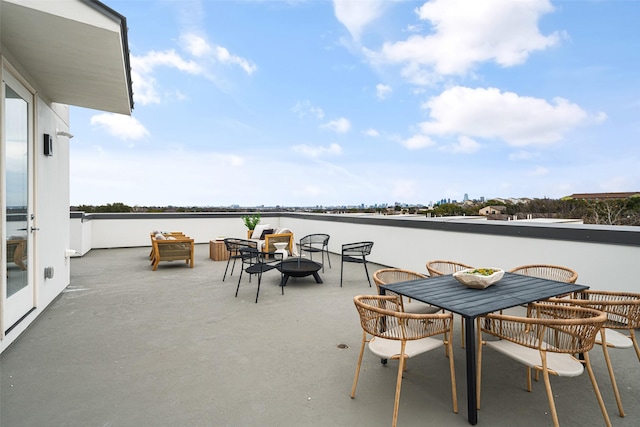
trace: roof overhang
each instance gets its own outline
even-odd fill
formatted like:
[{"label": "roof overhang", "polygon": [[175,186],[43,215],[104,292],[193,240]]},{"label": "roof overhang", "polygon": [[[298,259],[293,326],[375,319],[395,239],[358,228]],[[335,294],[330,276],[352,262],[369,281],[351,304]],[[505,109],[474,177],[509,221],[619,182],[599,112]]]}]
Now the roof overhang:
[{"label": "roof overhang", "polygon": [[54,102],[122,114],[131,114],[133,102],[126,18],[97,0],[58,1],[44,0],[1,0],[0,40],[2,45],[29,75],[46,98]]}]

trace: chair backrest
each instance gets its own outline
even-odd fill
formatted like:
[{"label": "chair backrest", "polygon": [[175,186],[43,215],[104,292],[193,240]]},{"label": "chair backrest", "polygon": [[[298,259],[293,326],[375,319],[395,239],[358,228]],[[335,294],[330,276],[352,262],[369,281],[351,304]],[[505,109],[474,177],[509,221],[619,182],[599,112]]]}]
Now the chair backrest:
[{"label": "chair backrest", "polygon": [[607,319],[606,313],[591,308],[581,307],[569,304],[556,304],[545,302],[529,304],[527,317],[512,316],[493,313],[486,315],[487,322],[480,322],[481,331],[502,339],[507,340],[527,347],[551,352],[573,354],[588,352],[593,346],[598,332]]},{"label": "chair backrest", "polygon": [[384,269],[381,269],[374,272],[373,277],[375,283],[378,289],[378,293],[380,291],[379,287],[382,285],[425,278],[427,277],[426,275],[419,273],[407,270],[394,268],[388,268]]},{"label": "chair backrest", "polygon": [[586,290],[576,294],[577,298],[571,299],[564,298],[560,299],[551,298],[550,301],[556,303],[568,303],[579,306],[592,308],[607,313],[607,320],[604,326],[611,329],[636,329],[640,328],[640,294],[614,291]]},{"label": "chair backrest", "polygon": [[568,283],[575,283],[578,277],[578,273],[574,270],[570,268],[562,266],[541,264],[533,264],[529,265],[525,265],[513,268],[508,272],[524,275],[536,277]]},{"label": "chair backrest", "polygon": [[454,273],[470,268],[474,268],[472,266],[458,262],[445,260],[434,260],[426,262],[426,266],[430,276],[440,276]]},{"label": "chair backrest", "polygon": [[344,244],[342,246],[342,255],[353,256],[365,256],[370,254],[373,246],[374,242],[369,241],[365,242],[361,242]]},{"label": "chair backrest", "polygon": [[227,250],[232,253],[236,253],[242,248],[254,248],[257,246],[255,242],[249,240],[236,238],[225,238],[224,241]]},{"label": "chair backrest", "polygon": [[396,296],[370,295],[359,295],[354,298],[354,303],[359,314],[361,325],[364,331],[371,335],[392,340],[414,340],[450,332],[451,326],[452,314],[414,314],[401,312],[399,300]]},{"label": "chair backrest", "polygon": [[311,234],[306,236],[305,236],[300,239],[300,246],[318,245],[327,246],[330,236],[327,234]]},{"label": "chair backrest", "polygon": [[256,248],[250,247],[242,246],[238,248],[238,250],[240,255],[243,263],[249,264],[253,264],[258,262],[259,252]]}]

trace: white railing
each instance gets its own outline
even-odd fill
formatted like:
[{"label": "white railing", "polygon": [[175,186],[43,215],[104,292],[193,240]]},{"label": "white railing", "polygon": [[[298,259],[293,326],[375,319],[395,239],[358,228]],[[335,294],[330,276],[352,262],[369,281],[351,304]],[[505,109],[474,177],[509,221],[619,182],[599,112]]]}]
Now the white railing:
[{"label": "white railing", "polygon": [[[599,289],[640,292],[640,282],[636,277],[634,265],[640,258],[640,227],[600,226],[576,224],[539,224],[522,221],[498,222],[473,219],[419,218],[404,216],[304,214],[290,213],[263,213],[262,223],[292,229],[297,241],[306,234],[325,233],[330,235],[329,251],[339,254],[343,243],[373,241],[374,245],[370,260],[383,265],[425,272],[425,262],[434,259],[455,260],[475,266],[500,267],[506,269],[525,264],[546,264],[565,265],[579,272],[578,282]],[[238,213],[149,214],[91,214],[72,213],[71,246],[82,255],[92,249],[106,248],[150,246],[149,233],[154,230],[167,231],[181,231],[193,238],[196,243],[207,243],[219,236],[234,237],[246,237],[246,230]]]}]

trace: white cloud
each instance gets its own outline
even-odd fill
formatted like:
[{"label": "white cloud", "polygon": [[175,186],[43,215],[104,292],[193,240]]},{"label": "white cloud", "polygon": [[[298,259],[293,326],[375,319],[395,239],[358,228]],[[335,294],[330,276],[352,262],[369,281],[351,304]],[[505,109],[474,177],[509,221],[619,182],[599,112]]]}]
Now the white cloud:
[{"label": "white cloud", "polygon": [[196,57],[202,57],[208,55],[212,52],[212,49],[208,42],[202,37],[192,33],[186,33],[181,35],[180,40],[182,41],[183,45],[188,52],[192,55]]},{"label": "white cloud", "polygon": [[178,54],[172,50],[161,52],[151,51],[143,56],[139,56],[131,55],[131,59],[132,71],[131,69],[134,97],[135,102],[141,105],[156,104],[160,103],[161,99],[156,88],[158,84],[154,74],[155,69],[160,66],[171,67],[190,74],[199,74],[203,73],[203,68],[194,61],[186,61]]},{"label": "white cloud", "polygon": [[379,52],[364,51],[374,63],[403,64],[403,76],[415,84],[427,84],[444,75],[464,75],[481,62],[492,61],[504,67],[512,66],[524,63],[532,52],[546,49],[558,43],[561,37],[557,32],[546,36],[540,33],[537,24],[540,17],[554,10],[549,0],[487,0],[471,2],[467,0],[435,0],[424,3],[416,12],[419,18],[431,24],[431,33],[424,35],[411,35],[406,40],[397,42],[386,42]]},{"label": "white cloud", "polygon": [[250,61],[237,55],[230,54],[230,53],[225,47],[217,46],[215,50],[216,53],[215,56],[217,60],[224,64],[232,64],[240,66],[246,73],[250,75],[257,70],[257,66]]},{"label": "white cloud", "polygon": [[429,136],[421,134],[417,134],[405,140],[401,141],[401,144],[410,150],[414,150],[429,147],[435,145],[435,143]]},{"label": "white cloud", "polygon": [[149,131],[134,117],[125,115],[109,113],[103,113],[91,117],[90,123],[93,125],[99,126],[115,137],[125,140],[139,140],[149,135]]},{"label": "white cloud", "polygon": [[162,101],[157,89],[158,82],[155,76],[156,70],[160,67],[172,68],[193,75],[200,75],[213,81],[215,73],[213,69],[216,63],[227,65],[235,65],[241,68],[246,74],[251,75],[257,70],[257,66],[247,59],[231,53],[224,46],[211,46],[204,37],[191,33],[185,33],[180,36],[181,47],[190,55],[197,59],[186,59],[173,49],[161,51],[150,51],[141,56],[131,55],[132,76],[134,97],[135,102],[140,105],[157,104]]},{"label": "white cloud", "polygon": [[377,137],[380,135],[378,131],[375,129],[371,128],[364,131],[363,132],[364,135],[371,137]]},{"label": "white cloud", "polygon": [[541,176],[546,175],[549,173],[549,169],[548,169],[544,167],[540,166],[536,168],[528,173],[528,175],[533,176]]},{"label": "white cloud", "polygon": [[193,56],[204,60],[209,59],[224,64],[229,64],[236,65],[243,69],[249,76],[257,70],[257,66],[247,59],[231,53],[228,49],[222,46],[212,46],[204,37],[191,33],[184,33],[179,37],[183,48]]},{"label": "white cloud", "polygon": [[297,102],[295,106],[293,107],[292,111],[296,113],[301,118],[306,116],[310,114],[314,116],[318,119],[323,119],[325,114],[322,108],[311,105],[310,101],[306,100],[301,102]]},{"label": "white cloud", "polygon": [[333,0],[335,17],[347,28],[354,40],[359,40],[362,32],[365,27],[377,19],[382,13],[386,5],[384,0]]},{"label": "white cloud", "polygon": [[320,126],[322,129],[326,129],[331,130],[337,133],[346,133],[350,130],[351,124],[349,120],[345,118],[341,118],[334,120],[330,121]]},{"label": "white cloud", "polygon": [[561,98],[555,98],[551,104],[543,99],[519,96],[511,92],[502,92],[495,88],[481,88],[475,89],[457,86],[445,91],[426,102],[422,107],[429,110],[430,121],[419,124],[424,135],[465,135],[471,137],[491,139],[500,139],[513,146],[523,146],[531,144],[549,144],[559,141],[564,134],[587,120],[589,116],[579,106]]},{"label": "white cloud", "polygon": [[342,154],[342,148],[337,143],[331,143],[328,147],[320,146],[313,146],[304,144],[295,146],[293,146],[293,150],[309,157],[316,158],[327,155],[338,155]]},{"label": "white cloud", "polygon": [[[162,101],[157,90],[157,81],[152,75],[140,73],[134,68],[132,68],[131,72],[134,97],[135,103],[141,105],[158,104]],[[132,55],[132,63],[134,62]]]},{"label": "white cloud", "polygon": [[377,84],[376,87],[376,95],[378,99],[384,99],[392,92],[392,88],[390,86],[382,84]]},{"label": "white cloud", "polygon": [[132,56],[131,58],[132,68],[142,74],[147,74],[153,72],[153,70],[159,66],[164,66],[177,69],[192,74],[200,74],[203,72],[203,68],[197,63],[191,60],[188,61],[184,59],[177,53],[173,50],[168,50],[166,51],[151,51],[143,56]]},{"label": "white cloud", "polygon": [[476,152],[481,148],[480,144],[476,141],[466,136],[461,136],[458,138],[458,142],[450,147],[452,152],[456,153],[469,154]]}]

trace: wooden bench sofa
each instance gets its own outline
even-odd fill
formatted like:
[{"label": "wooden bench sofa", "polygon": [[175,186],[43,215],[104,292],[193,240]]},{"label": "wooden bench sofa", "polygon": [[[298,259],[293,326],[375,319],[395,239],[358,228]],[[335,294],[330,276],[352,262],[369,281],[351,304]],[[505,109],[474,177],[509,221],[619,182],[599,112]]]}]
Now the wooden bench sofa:
[{"label": "wooden bench sofa", "polygon": [[171,232],[173,233],[151,233],[151,239],[152,247],[150,255],[150,259],[152,264],[152,271],[155,271],[161,261],[178,261],[183,260],[193,268],[194,264],[194,253],[195,249],[194,240],[181,233]]}]

